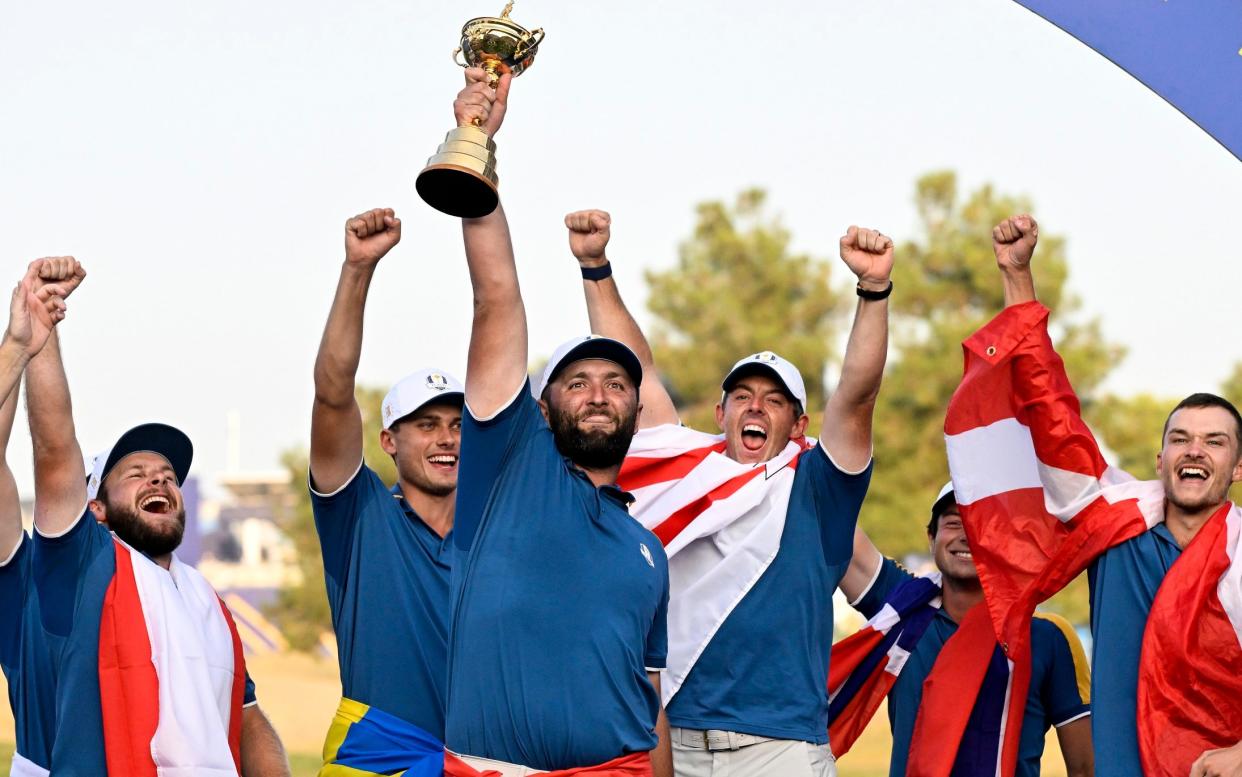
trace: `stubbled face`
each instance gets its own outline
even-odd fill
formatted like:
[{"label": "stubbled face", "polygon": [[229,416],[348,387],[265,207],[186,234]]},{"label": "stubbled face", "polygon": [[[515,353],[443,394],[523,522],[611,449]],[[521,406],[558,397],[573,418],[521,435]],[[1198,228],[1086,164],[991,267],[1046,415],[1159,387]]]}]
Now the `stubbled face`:
[{"label": "stubbled face", "polygon": [[1157,461],[1157,472],[1163,485],[1167,501],[1185,512],[1194,513],[1216,508],[1227,500],[1231,484],[1242,479],[1242,464],[1239,460],[1239,444],[1236,424],[1232,415],[1221,407],[1181,408],[1170,418]]},{"label": "stubbled face", "polygon": [[97,517],[121,539],[136,549],[153,558],[167,555],[178,547],[184,534],[185,514],[181,493],[172,465],[161,455],[150,452],[137,452],[124,457],[111,470],[104,482],[99,499],[92,501],[90,506]]},{"label": "stubbled face", "polygon": [[961,517],[956,507],[950,507],[942,514],[938,523],[936,534],[931,539],[931,550],[936,566],[945,578],[957,581],[978,581],[978,573],[969,546]]},{"label": "stubbled face", "polygon": [[381,433],[381,447],[394,458],[400,481],[432,496],[447,496],[455,491],[457,484],[462,414],[460,404],[445,402],[426,405]]},{"label": "stubbled face", "polygon": [[805,414],[796,417],[796,402],[788,397],[774,379],[763,375],[751,375],[743,378],[734,385],[716,409],[717,422],[725,436],[727,456],[737,461],[749,464],[765,462],[779,454],[786,446],[791,438],[803,436],[809,419]]},{"label": "stubbled face", "polygon": [[567,365],[549,385],[541,403],[559,451],[576,464],[586,469],[606,469],[619,465],[623,460],[638,426],[638,418],[641,408],[638,397],[638,388],[620,365],[604,359],[583,359]]}]

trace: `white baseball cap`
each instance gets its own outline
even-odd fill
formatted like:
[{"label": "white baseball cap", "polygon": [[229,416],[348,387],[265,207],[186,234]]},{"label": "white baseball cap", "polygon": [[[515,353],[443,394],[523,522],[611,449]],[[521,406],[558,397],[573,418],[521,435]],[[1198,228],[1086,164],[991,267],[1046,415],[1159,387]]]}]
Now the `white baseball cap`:
[{"label": "white baseball cap", "polygon": [[630,348],[619,341],[598,335],[592,334],[587,336],[577,337],[563,343],[557,348],[547,363],[535,394],[536,398],[541,396],[548,385],[560,372],[563,368],[576,361],[587,359],[600,359],[614,362],[623,368],[633,381],[637,389],[642,383],[642,367],[638,358]]},{"label": "white baseball cap", "polygon": [[950,481],[941,488],[931,507],[931,520],[935,521],[952,507],[956,507],[956,503],[953,483]]},{"label": "white baseball cap", "polygon": [[119,461],[132,453],[143,452],[152,452],[164,457],[172,465],[179,486],[188,475],[193,456],[193,446],[187,435],[174,427],[160,423],[146,423],[133,428],[124,433],[111,448],[96,455],[88,464],[87,500],[95,500],[102,482]]},{"label": "white baseball cap", "polygon": [[789,361],[770,351],[762,351],[739,360],[731,369],[722,382],[722,390],[726,393],[742,378],[756,374],[764,374],[776,379],[790,395],[800,402],[805,412],[807,404],[807,397],[805,385],[799,370]]},{"label": "white baseball cap", "polygon": [[393,424],[432,402],[448,400],[458,403],[464,402],[464,389],[458,380],[445,371],[432,367],[419,370],[403,378],[392,387],[385,397],[382,404],[382,424],[384,429],[390,429]]}]

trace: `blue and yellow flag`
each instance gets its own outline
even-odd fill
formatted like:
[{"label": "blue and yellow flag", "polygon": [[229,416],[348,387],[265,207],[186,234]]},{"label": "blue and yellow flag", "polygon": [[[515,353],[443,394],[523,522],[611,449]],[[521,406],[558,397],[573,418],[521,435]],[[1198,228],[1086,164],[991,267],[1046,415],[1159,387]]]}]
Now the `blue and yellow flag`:
[{"label": "blue and yellow flag", "polygon": [[1227,148],[1236,157],[1242,160],[1242,2],[1235,0],[1017,0],[1023,6],[1077,38],[1149,87]]}]

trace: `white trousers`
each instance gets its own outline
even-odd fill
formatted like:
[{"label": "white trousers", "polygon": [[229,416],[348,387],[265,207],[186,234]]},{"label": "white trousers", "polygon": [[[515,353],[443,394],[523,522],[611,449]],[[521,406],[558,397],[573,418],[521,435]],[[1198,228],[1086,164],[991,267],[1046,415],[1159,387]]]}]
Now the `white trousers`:
[{"label": "white trousers", "polygon": [[[672,749],[676,777],[838,777],[835,760],[828,746],[793,740],[770,739],[748,735],[731,735],[737,749],[727,749],[720,744],[729,742],[728,732],[703,732],[673,727],[671,731]],[[722,749],[707,749],[709,740],[713,745]]]}]

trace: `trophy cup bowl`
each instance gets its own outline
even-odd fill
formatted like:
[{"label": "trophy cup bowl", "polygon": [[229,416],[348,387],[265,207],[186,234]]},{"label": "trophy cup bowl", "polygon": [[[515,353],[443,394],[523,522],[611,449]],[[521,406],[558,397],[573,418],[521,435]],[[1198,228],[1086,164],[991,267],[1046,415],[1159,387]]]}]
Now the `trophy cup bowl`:
[{"label": "trophy cup bowl", "polygon": [[[477,123],[452,129],[416,179],[416,189],[424,201],[441,212],[462,218],[478,218],[494,211],[498,203],[495,144]],[[506,73],[518,76],[533,64],[536,51],[544,36],[542,29],[529,30],[507,18],[514,3],[510,2],[499,17],[480,17],[469,20],[462,28],[460,47],[453,52],[454,62],[462,67],[481,67],[487,72],[489,84],[493,86]],[[465,61],[458,61],[459,53]]]}]

